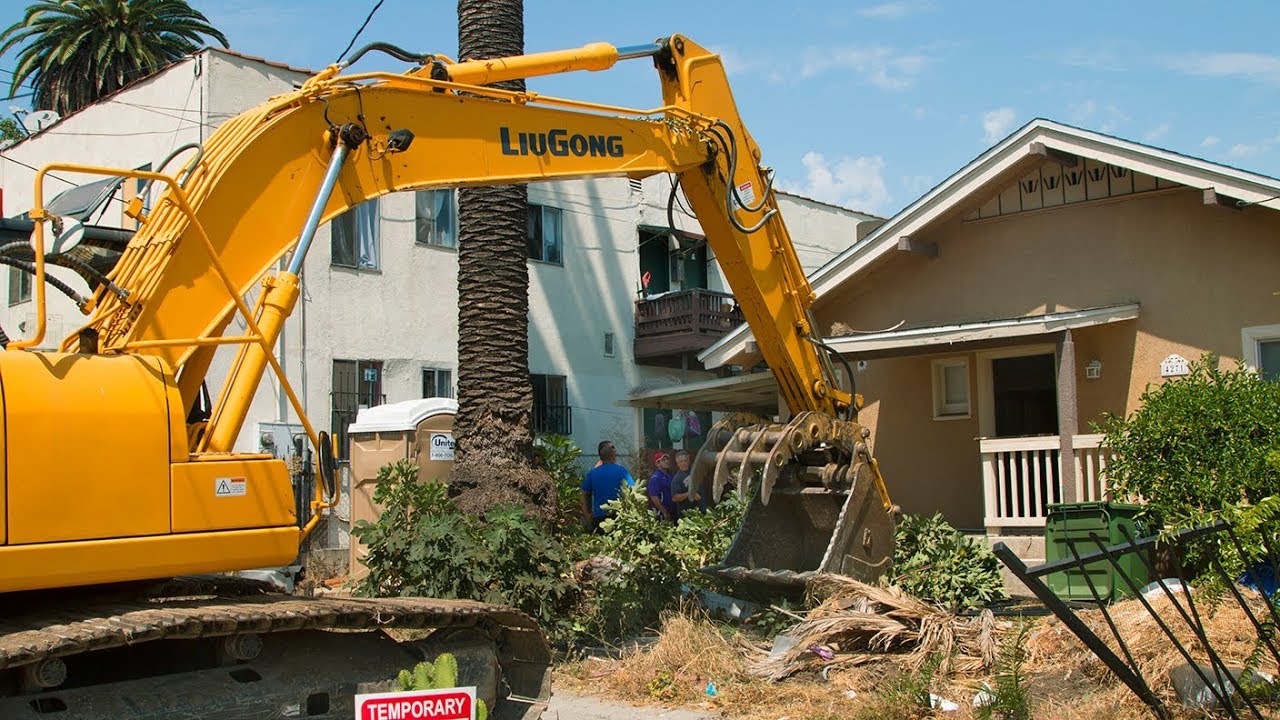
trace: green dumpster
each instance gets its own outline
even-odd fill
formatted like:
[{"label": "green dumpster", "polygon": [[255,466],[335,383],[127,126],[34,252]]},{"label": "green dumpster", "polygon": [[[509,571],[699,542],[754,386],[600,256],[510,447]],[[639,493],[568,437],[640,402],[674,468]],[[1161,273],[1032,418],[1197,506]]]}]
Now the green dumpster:
[{"label": "green dumpster", "polygon": [[[1144,529],[1135,519],[1142,506],[1113,502],[1049,504],[1045,530],[1046,562],[1074,558],[1067,540],[1073,542],[1077,554],[1082,555],[1098,550],[1090,535],[1097,535],[1108,546],[1126,542],[1125,529],[1130,537],[1136,539],[1144,536]],[[1067,600],[1092,601],[1094,596],[1085,577],[1086,571],[1099,597],[1107,601],[1133,595],[1130,586],[1108,559],[1103,558],[1086,566],[1048,575],[1047,584],[1059,597]],[[1135,551],[1117,557],[1119,568],[1139,589],[1151,581],[1142,557]]]}]

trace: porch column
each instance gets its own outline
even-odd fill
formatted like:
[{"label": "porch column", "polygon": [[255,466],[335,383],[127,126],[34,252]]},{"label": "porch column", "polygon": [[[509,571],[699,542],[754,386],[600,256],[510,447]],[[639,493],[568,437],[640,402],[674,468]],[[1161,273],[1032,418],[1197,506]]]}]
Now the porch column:
[{"label": "porch column", "polygon": [[1060,479],[1062,486],[1062,502],[1078,502],[1079,498],[1073,440],[1078,431],[1078,407],[1075,352],[1071,332],[1068,328],[1058,338],[1056,351],[1057,359],[1057,398],[1060,454]]}]

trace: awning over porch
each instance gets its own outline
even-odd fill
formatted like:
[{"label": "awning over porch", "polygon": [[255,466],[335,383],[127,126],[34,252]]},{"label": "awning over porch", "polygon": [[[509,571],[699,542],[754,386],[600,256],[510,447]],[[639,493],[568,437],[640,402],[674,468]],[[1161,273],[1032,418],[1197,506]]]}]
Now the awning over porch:
[{"label": "awning over porch", "polygon": [[635,407],[662,408],[732,412],[750,412],[767,415],[777,414],[779,393],[776,381],[771,372],[760,372],[635,392],[619,404]]},{"label": "awning over porch", "polygon": [[966,343],[997,343],[1014,338],[1024,338],[1049,335],[1056,332],[1136,319],[1139,315],[1140,305],[1133,303],[1010,318],[942,325],[916,327],[890,331],[829,338],[825,342],[841,353],[867,357],[878,355],[899,355],[930,348],[951,346]]}]

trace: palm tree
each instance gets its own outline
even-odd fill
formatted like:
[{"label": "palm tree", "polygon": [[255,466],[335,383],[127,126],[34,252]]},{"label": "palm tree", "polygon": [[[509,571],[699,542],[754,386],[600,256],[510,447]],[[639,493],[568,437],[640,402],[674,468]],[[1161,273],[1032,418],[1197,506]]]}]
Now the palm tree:
[{"label": "palm tree", "polygon": [[[554,518],[557,494],[549,476],[534,468],[533,438],[530,427],[533,399],[528,366],[527,189],[523,186],[464,188],[459,191],[459,334],[458,411],[454,424],[457,446],[450,486],[462,510],[478,514],[500,503],[517,502],[544,519]],[[482,59],[523,54],[523,0],[458,0],[460,59]],[[510,90],[524,90],[523,80],[498,85]]]},{"label": "palm tree", "polygon": [[33,107],[67,114],[85,106],[131,82],[148,75],[205,45],[202,36],[207,36],[227,47],[227,38],[210,24],[204,15],[190,7],[185,0],[42,0],[28,6],[22,19],[0,34],[0,55],[19,47],[17,67],[11,80],[10,98],[29,77],[34,90]]}]

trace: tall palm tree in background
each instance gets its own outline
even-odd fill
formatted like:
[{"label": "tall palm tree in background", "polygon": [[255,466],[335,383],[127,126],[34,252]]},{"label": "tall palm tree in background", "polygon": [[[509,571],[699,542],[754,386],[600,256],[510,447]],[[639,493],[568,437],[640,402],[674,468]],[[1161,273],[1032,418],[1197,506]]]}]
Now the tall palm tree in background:
[{"label": "tall palm tree in background", "polygon": [[[454,429],[458,445],[450,486],[462,510],[478,514],[500,503],[517,502],[545,520],[555,516],[556,491],[547,474],[534,469],[533,437],[530,426],[533,399],[528,366],[528,302],[527,187],[521,186],[462,188],[459,193],[459,332],[458,409]],[[462,61],[523,54],[523,0],[458,0],[459,54]],[[523,80],[497,84],[507,90],[524,90]]]},{"label": "tall palm tree in background", "polygon": [[34,91],[33,107],[67,114],[92,103],[97,99],[158,70],[205,45],[203,35],[228,47],[227,38],[184,0],[42,0],[27,7],[22,19],[0,33],[0,56],[19,47],[17,66],[10,86],[10,98],[28,78]]}]

